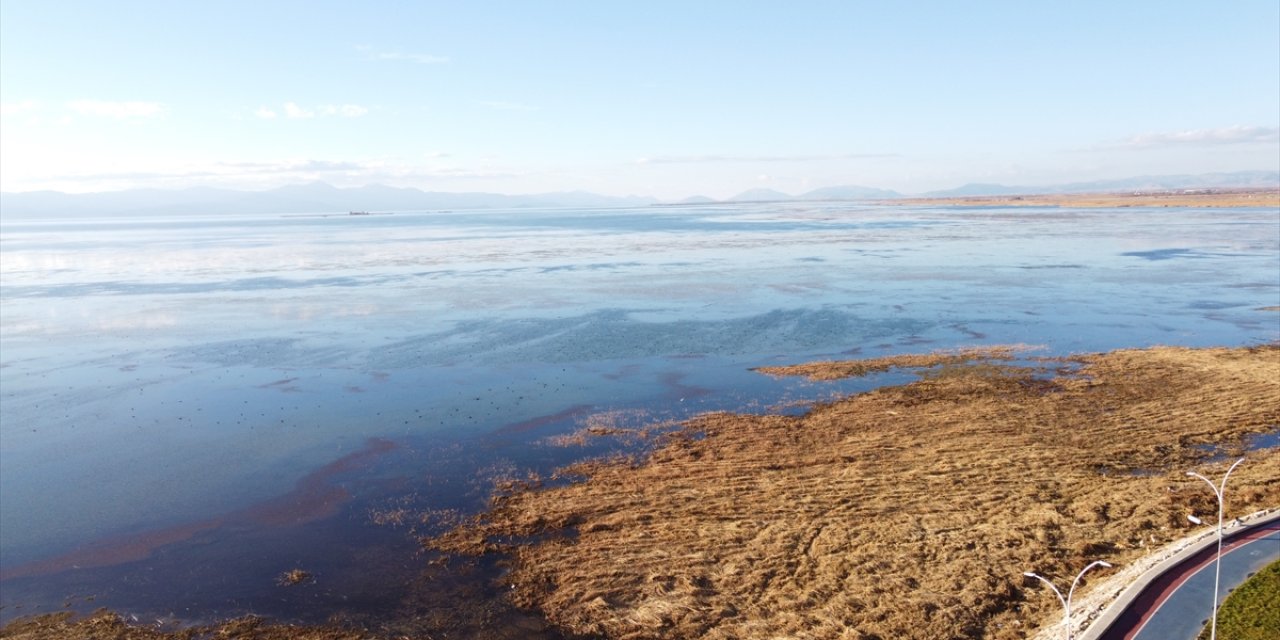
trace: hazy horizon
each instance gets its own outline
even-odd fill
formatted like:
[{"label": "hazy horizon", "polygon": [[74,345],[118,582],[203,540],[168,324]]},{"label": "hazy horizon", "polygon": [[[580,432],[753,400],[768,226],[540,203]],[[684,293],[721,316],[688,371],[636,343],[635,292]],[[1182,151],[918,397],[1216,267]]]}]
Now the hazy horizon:
[{"label": "hazy horizon", "polygon": [[380,184],[433,191],[526,194],[580,190],[612,196],[643,195],[671,202],[694,194],[723,199],[756,187],[796,194],[831,186],[853,184],[917,194],[979,182],[1029,186],[1142,176],[1280,169],[1280,9],[1273,2],[1240,2],[1227,10],[1209,5],[1153,3],[880,7],[824,2],[744,8],[717,4],[649,3],[642,6],[600,6],[589,3],[317,6],[307,3],[44,3],[16,0],[0,6],[0,190],[80,193],[141,188],[214,187],[255,191],[319,180],[341,187]]}]

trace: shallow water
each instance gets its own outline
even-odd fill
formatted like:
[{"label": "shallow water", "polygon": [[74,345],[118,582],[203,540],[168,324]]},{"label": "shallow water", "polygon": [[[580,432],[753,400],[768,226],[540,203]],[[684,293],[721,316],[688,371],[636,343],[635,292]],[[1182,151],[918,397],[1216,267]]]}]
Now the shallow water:
[{"label": "shallow water", "polygon": [[[399,606],[394,591],[423,582],[407,526],[376,526],[368,511],[402,504],[418,509],[478,509],[494,478],[550,468],[582,452],[539,444],[605,411],[633,425],[720,409],[762,411],[906,378],[898,374],[832,385],[769,379],[748,368],[811,359],[917,352],[962,345],[1028,343],[1055,354],[1149,345],[1244,345],[1280,339],[1280,284],[1280,216],[1269,209],[902,208],[845,204],[751,205],[599,210],[539,210],[347,216],[160,217],[0,223],[0,571],[4,619],[33,611],[106,604],[145,615],[194,620],[254,611],[301,619]],[[317,572],[316,588],[281,590],[272,577],[297,565]],[[399,577],[370,583],[368,566]],[[371,437],[393,445],[369,454]]]}]

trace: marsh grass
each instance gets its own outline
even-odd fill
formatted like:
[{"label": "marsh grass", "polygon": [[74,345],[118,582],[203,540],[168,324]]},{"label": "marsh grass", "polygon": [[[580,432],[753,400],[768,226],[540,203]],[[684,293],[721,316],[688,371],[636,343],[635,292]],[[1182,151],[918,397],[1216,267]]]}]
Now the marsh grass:
[{"label": "marsh grass", "polygon": [[[924,357],[906,366],[942,367],[941,374],[819,406],[805,416],[708,414],[690,421],[641,460],[586,461],[561,472],[575,482],[498,493],[488,512],[424,544],[455,554],[499,552],[511,559],[510,594],[516,604],[536,609],[565,631],[616,638],[770,638],[895,639],[1024,638],[1057,621],[1060,606],[1021,575],[1031,569],[1059,583],[1096,558],[1121,565],[1186,534],[1185,512],[1210,510],[1212,498],[1182,474],[1189,468],[1212,469],[1214,451],[1240,449],[1248,435],[1273,431],[1280,422],[1280,348],[1273,345],[1248,349],[1157,348],[1078,357],[1070,375],[1047,376],[1043,366],[1014,367],[1003,354]],[[1280,504],[1280,450],[1253,451],[1233,476],[1230,514]],[[800,367],[768,374],[820,377],[903,365],[902,361]]]}]

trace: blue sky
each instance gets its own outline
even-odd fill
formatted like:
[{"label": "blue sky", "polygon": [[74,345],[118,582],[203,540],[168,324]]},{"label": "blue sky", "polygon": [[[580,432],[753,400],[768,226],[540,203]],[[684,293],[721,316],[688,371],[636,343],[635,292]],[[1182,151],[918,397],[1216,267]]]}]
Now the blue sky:
[{"label": "blue sky", "polygon": [[78,192],[143,187],[213,186],[258,189],[316,179],[344,187],[378,183],[435,190],[522,193],[568,190],[678,198],[694,194],[724,197],[755,186],[796,193],[823,186],[857,184],[915,193],[973,182],[1031,185],[1155,174],[1280,169],[1280,2],[696,2],[287,2],[170,2],[2,0],[0,15],[0,190],[52,189]]}]

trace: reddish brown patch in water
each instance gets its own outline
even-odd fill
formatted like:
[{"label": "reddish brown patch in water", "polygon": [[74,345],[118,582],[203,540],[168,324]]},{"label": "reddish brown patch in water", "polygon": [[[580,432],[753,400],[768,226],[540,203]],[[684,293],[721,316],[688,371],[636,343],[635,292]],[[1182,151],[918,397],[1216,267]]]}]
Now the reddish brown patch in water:
[{"label": "reddish brown patch in water", "polygon": [[663,384],[667,387],[672,394],[682,399],[687,398],[703,397],[712,394],[711,390],[700,386],[684,384],[683,380],[687,377],[684,373],[674,371],[663,374],[660,379]]},{"label": "reddish brown patch in water", "polygon": [[0,574],[0,581],[18,578],[53,574],[73,569],[83,569],[112,566],[145,559],[161,547],[190,539],[200,533],[231,524],[265,527],[293,526],[332,517],[351,496],[347,490],[332,483],[333,476],[365,467],[373,459],[397,448],[398,444],[386,439],[370,438],[363,449],[342,457],[302,477],[291,492],[230,513],[201,521],[138,533],[105,538],[66,554],[5,569]]},{"label": "reddish brown patch in water", "polygon": [[562,411],[552,414],[540,416],[523,421],[508,424],[496,430],[497,434],[523,433],[582,416],[588,414],[592,411],[592,405],[574,405]]}]

